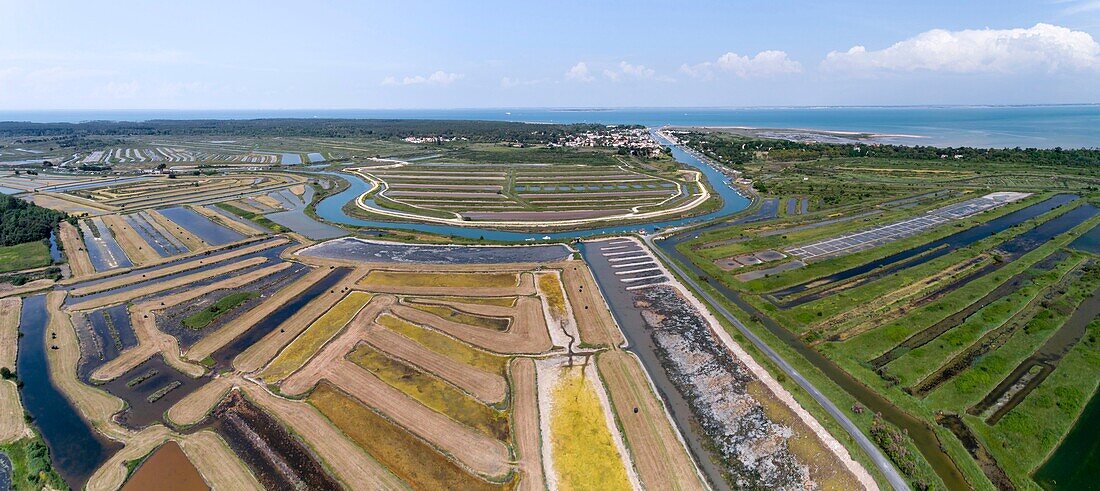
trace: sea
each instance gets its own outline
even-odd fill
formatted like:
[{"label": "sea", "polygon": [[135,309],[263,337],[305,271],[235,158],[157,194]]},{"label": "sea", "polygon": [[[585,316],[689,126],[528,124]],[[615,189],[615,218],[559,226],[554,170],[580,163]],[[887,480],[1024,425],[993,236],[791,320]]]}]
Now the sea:
[{"label": "sea", "polygon": [[966,146],[989,148],[1100,148],[1100,104],[1073,105],[975,106],[773,107],[687,108],[519,108],[343,110],[116,110],[0,111],[0,121],[57,122],[76,122],[96,120],[137,121],[161,119],[345,118],[490,120],[546,123],[583,123],[734,127],[852,132],[881,135],[880,141],[909,145]]}]

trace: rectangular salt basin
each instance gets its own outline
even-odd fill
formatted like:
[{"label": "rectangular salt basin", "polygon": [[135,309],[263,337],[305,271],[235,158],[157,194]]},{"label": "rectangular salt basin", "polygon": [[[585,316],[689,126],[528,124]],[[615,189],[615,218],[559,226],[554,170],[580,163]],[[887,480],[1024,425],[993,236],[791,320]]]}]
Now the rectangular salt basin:
[{"label": "rectangular salt basin", "polygon": [[174,207],[157,210],[164,216],[197,236],[207,243],[213,245],[220,245],[239,240],[245,237],[242,234],[217,224],[192,210],[181,207]]},{"label": "rectangular salt basin", "polygon": [[292,153],[283,153],[281,161],[283,163],[281,164],[292,165],[302,164],[301,155]]}]

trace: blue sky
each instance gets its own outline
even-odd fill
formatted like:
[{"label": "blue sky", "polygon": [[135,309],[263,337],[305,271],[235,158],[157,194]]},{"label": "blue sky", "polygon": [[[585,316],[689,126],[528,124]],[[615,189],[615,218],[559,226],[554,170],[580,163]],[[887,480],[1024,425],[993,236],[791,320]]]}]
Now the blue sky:
[{"label": "blue sky", "polygon": [[0,110],[69,109],[265,109],[850,105],[1086,103],[1100,102],[1100,0],[1006,1],[931,1],[569,2],[283,2],[279,1],[69,2],[0,0]]}]

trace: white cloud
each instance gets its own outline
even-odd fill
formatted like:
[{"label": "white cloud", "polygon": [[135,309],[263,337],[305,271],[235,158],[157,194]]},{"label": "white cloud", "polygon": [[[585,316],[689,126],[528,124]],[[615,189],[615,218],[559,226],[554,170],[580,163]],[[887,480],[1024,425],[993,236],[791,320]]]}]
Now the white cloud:
[{"label": "white cloud", "polygon": [[652,79],[655,75],[655,70],[648,68],[643,65],[634,65],[630,64],[625,61],[621,61],[614,69],[607,69],[603,70],[603,75],[608,78],[616,81],[623,77],[641,79]]},{"label": "white cloud", "polygon": [[[1083,1],[1074,1],[1067,7],[1060,12],[1064,15],[1073,15],[1100,10],[1100,0],[1085,0]],[[1065,2],[1056,2],[1059,3],[1067,3]]]},{"label": "white cloud", "polygon": [[423,84],[444,86],[449,85],[460,79],[465,78],[463,74],[448,72],[438,70],[427,76],[420,75],[410,76],[406,76],[401,79],[399,79],[394,76],[389,76],[383,79],[381,84],[387,86],[398,86],[419,85]]},{"label": "white cloud", "polygon": [[683,64],[680,70],[692,77],[710,79],[721,73],[729,73],[741,78],[767,77],[801,72],[802,68],[800,63],[789,58],[787,52],[775,50],[766,50],[758,53],[752,57],[739,55],[730,51],[713,62],[705,62],[693,65]]},{"label": "white cloud", "polygon": [[1100,45],[1087,33],[1053,25],[1040,23],[1031,28],[948,31],[940,29],[930,30],[881,50],[868,51],[864,46],[855,46],[845,52],[830,52],[822,63],[824,68],[834,70],[877,70],[914,71],[922,70],[961,73],[993,72],[1006,73],[1037,69],[1055,71],[1061,69],[1086,69],[1100,67]]},{"label": "white cloud", "polygon": [[587,64],[584,62],[579,62],[572,66],[564,75],[567,80],[572,80],[584,82],[589,82],[595,79],[590,74]]}]

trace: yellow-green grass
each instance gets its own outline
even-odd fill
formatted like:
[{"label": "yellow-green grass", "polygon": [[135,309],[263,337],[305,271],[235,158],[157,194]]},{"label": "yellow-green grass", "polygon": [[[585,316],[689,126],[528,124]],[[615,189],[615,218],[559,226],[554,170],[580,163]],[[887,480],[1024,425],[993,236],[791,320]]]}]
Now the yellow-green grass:
[{"label": "yellow-green grass", "polygon": [[261,378],[269,382],[274,382],[282,380],[300,368],[327,342],[343,329],[368,302],[374,295],[354,290],[345,297],[315,321],[286,347],[279,354],[261,374]]},{"label": "yellow-green grass", "polygon": [[490,317],[468,313],[446,305],[410,302],[409,306],[418,310],[432,314],[448,320],[468,325],[501,331],[506,331],[510,324],[510,319],[499,317]]},{"label": "yellow-green grass", "polygon": [[344,433],[380,463],[416,490],[460,489],[465,490],[494,490],[511,488],[510,484],[491,483],[470,474],[413,434],[370,409],[326,382],[321,382],[307,400]]},{"label": "yellow-green grass", "polygon": [[358,283],[364,286],[401,287],[438,287],[461,288],[477,288],[481,287],[500,288],[513,287],[519,284],[518,273],[492,272],[447,272],[435,273],[373,270]]},{"label": "yellow-green grass", "polygon": [[511,296],[503,297],[478,297],[456,296],[425,296],[423,297],[408,297],[409,301],[425,303],[439,302],[458,303],[507,307],[515,307],[518,297]]},{"label": "yellow-green grass", "polygon": [[509,421],[506,413],[487,406],[441,379],[420,370],[400,360],[395,359],[365,344],[361,344],[347,356],[349,360],[370,372],[378,378],[428,407],[457,421],[504,442],[509,440]]},{"label": "yellow-green grass", "polygon": [[556,274],[538,274],[538,284],[540,293],[545,297],[550,308],[552,315],[560,321],[564,319],[566,315],[565,300],[561,283]]},{"label": "yellow-green grass", "polygon": [[433,351],[448,357],[456,361],[469,365],[487,372],[502,375],[506,373],[508,358],[483,351],[442,333],[416,325],[404,319],[388,314],[383,314],[375,321],[380,325],[400,334]]},{"label": "yellow-green grass", "polygon": [[552,407],[550,416],[551,448],[559,488],[566,491],[579,489],[622,490],[633,489],[605,419],[600,400],[590,380],[584,376],[583,367],[571,367],[563,370],[561,377],[552,392]]},{"label": "yellow-green grass", "polygon": [[33,241],[15,245],[0,247],[0,273],[47,266],[51,264],[51,260],[48,248],[43,241]]}]

